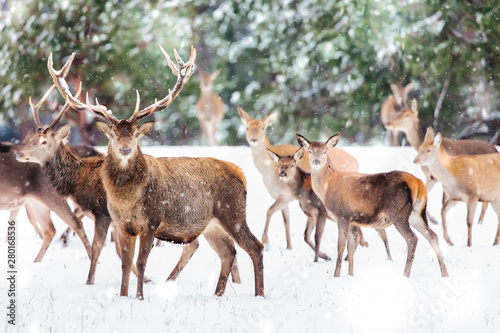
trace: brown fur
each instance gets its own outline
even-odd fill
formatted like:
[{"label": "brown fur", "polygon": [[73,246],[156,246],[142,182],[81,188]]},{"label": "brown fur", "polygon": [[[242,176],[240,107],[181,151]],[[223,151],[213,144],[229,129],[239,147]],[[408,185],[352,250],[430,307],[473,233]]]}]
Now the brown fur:
[{"label": "brown fur", "polygon": [[383,124],[387,129],[386,136],[386,145],[394,146],[398,146],[401,134],[400,131],[388,128],[388,124],[396,117],[402,112],[406,110],[408,107],[406,102],[408,94],[413,88],[413,84],[409,83],[406,87],[394,84],[390,85],[393,95],[386,99],[383,103],[381,107],[380,117]]},{"label": "brown fur", "polygon": [[[421,127],[418,115],[418,107],[417,100],[413,98],[411,105],[411,109],[408,109],[394,117],[386,128],[394,130],[398,130],[404,132],[409,143],[418,151],[424,141],[426,128]],[[477,155],[494,153],[498,153],[497,148],[482,140],[456,140],[442,137],[442,145],[448,154],[453,156],[462,155]],[[436,179],[432,174],[427,166],[421,166],[423,172],[426,178],[426,188],[429,193],[436,183]],[[488,204],[484,202],[478,223],[482,223]],[[443,195],[443,203],[447,201],[446,194]],[[436,219],[430,218],[434,221]]]},{"label": "brown fur", "polygon": [[[251,149],[253,161],[259,172],[262,176],[264,184],[272,198],[276,200],[266,212],[266,222],[262,237],[262,241],[264,245],[269,245],[268,233],[271,217],[277,212],[281,211],[285,227],[287,249],[292,249],[290,230],[290,217],[288,204],[295,199],[288,186],[279,179],[276,165],[271,159],[267,151],[269,150],[274,153],[281,156],[293,155],[297,152],[298,147],[291,145],[281,145],[273,146],[269,141],[266,134],[266,128],[275,121],[278,114],[274,112],[260,119],[251,118],[242,108],[238,108],[238,112],[242,121],[246,127],[246,137]],[[339,169],[347,171],[358,171],[358,162],[353,156],[341,149],[335,148],[329,152],[335,160]],[[311,168],[305,151],[306,157],[298,162],[298,166],[306,172],[310,172]]]},{"label": "brown fur", "polygon": [[[2,194],[0,197],[0,208],[16,211],[30,199],[35,199],[40,202],[53,211],[69,226],[74,229],[82,241],[90,258],[91,254],[90,245],[81,223],[73,213],[67,203],[58,195],[54,191],[48,178],[42,173],[39,165],[31,163],[22,163],[17,160],[13,151],[0,154],[0,182],[2,190]],[[41,217],[38,222],[42,223],[43,243],[35,261],[36,263],[41,261],[55,233],[55,230],[51,221],[49,211],[45,210],[39,217]],[[15,218],[16,212],[10,217]]]},{"label": "brown fur", "polygon": [[216,137],[215,136],[218,124],[221,122],[224,116],[224,104],[221,98],[213,92],[213,84],[215,79],[219,74],[219,70],[211,74],[205,74],[200,71],[199,73],[200,79],[200,97],[196,104],[196,109],[201,131],[201,144],[204,144],[205,139],[207,138],[210,145],[217,145]]},{"label": "brown fur", "polygon": [[336,134],[325,142],[310,142],[302,136],[297,135],[298,142],[310,152],[309,158],[312,166],[312,178],[313,190],[318,194],[331,218],[337,220],[339,231],[337,262],[335,272],[336,277],[340,276],[342,257],[347,240],[349,268],[349,275],[353,275],[353,258],[359,226],[379,229],[394,225],[404,238],[408,246],[408,255],[404,275],[409,277],[418,239],[410,228],[410,224],[425,236],[435,251],[440,265],[442,277],[448,275],[442,256],[435,233],[429,228],[425,215],[425,210],[427,194],[422,182],[417,178],[405,172],[396,171],[371,175],[366,175],[353,172],[343,172],[336,170],[325,152],[335,146],[340,138],[340,134]]},{"label": "brown fur", "polygon": [[[212,248],[219,254],[222,263],[220,275],[216,290],[217,295],[223,295],[236,252],[232,241],[227,235],[236,241],[252,258],[254,265],[256,295],[263,295],[263,268],[262,245],[251,233],[246,223],[246,181],[240,169],[231,163],[211,158],[156,158],[142,153],[138,141],[146,124],[139,126],[124,119],[111,127],[101,123],[98,127],[110,140],[107,156],[103,165],[102,178],[107,195],[110,214],[121,230],[120,240],[123,247],[122,272],[122,284],[120,295],[124,296],[128,295],[128,283],[136,236],[140,237],[140,249],[137,264],[139,275],[137,290],[137,297],[143,299],[142,277],[154,237],[164,240],[181,243],[188,243],[196,240],[199,235],[204,234]],[[182,259],[185,264],[197,247],[196,244]],[[120,152],[131,147],[131,154],[124,155]]]},{"label": "brown fur", "polygon": [[457,201],[464,201],[467,205],[468,212],[467,216],[468,236],[467,246],[472,246],[472,222],[478,202],[491,203],[499,219],[498,223],[497,232],[493,245],[499,244],[500,240],[500,154],[466,155],[453,156],[447,153],[442,143],[442,136],[438,133],[435,137],[432,129],[429,129],[425,140],[419,150],[414,162],[426,165],[438,181],[442,182],[446,199],[443,204],[442,214],[444,238],[451,245],[453,244],[447,232],[446,215],[449,209],[455,205]]}]

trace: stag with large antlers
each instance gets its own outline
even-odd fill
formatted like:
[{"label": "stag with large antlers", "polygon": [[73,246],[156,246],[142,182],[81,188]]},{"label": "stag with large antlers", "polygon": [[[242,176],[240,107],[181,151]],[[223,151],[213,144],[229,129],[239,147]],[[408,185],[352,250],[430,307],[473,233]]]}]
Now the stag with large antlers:
[{"label": "stag with large antlers", "polygon": [[[143,280],[146,263],[155,238],[183,244],[194,242],[202,233],[220,258],[222,263],[216,294],[223,295],[236,253],[233,239],[248,253],[254,263],[255,285],[255,295],[264,295],[262,244],[254,237],[246,223],[246,179],[241,169],[231,163],[211,158],[156,158],[142,153],[138,140],[153,129],[153,121],[138,125],[139,120],[168,107],[194,72],[195,50],[191,47],[191,56],[185,63],[176,52],[177,68],[173,63],[166,52],[162,49],[171,70],[177,77],[177,83],[167,96],[144,109],[140,109],[140,100],[138,91],[135,111],[129,119],[118,120],[111,111],[99,104],[82,103],[71,94],[65,80],[74,54],[59,72],[52,69],[52,57],[49,57],[49,70],[58,89],[74,110],[92,113],[103,121],[97,122],[97,128],[109,138],[108,153],[102,165],[102,181],[107,194],[107,203],[110,214],[119,227],[122,252],[122,279],[120,295],[127,296],[130,272],[134,255],[136,238],[139,237],[140,244],[137,262],[138,273],[137,298],[143,299]],[[182,258],[187,262],[197,247],[193,245],[191,254],[184,252]]]}]

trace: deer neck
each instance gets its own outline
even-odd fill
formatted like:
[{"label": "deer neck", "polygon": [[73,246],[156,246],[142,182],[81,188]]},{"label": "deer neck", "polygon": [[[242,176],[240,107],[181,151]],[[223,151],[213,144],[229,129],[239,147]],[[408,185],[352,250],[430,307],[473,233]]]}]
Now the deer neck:
[{"label": "deer neck", "polygon": [[211,99],[211,97],[213,94],[213,90],[211,89],[205,89],[201,88],[200,90],[201,90],[200,98],[206,100]]},{"label": "deer neck", "polygon": [[55,156],[47,161],[43,167],[53,186],[58,193],[63,196],[68,196],[74,194],[76,184],[78,177],[82,174],[81,170],[84,166],[84,163],[77,158],[66,145],[60,144]]},{"label": "deer neck", "polygon": [[133,190],[141,189],[145,186],[148,173],[148,167],[146,159],[139,147],[137,153],[124,164],[121,159],[117,156],[109,149],[103,165],[103,181],[107,190],[112,196],[125,197],[134,196]]},{"label": "deer neck", "polygon": [[327,157],[327,161],[322,168],[312,168],[311,172],[312,182],[312,186],[313,190],[316,194],[322,201],[325,199],[328,188],[331,183],[336,181],[341,175],[339,171],[335,169],[329,157]]},{"label": "deer neck", "polygon": [[439,156],[434,163],[428,166],[430,171],[433,176],[445,186],[447,184],[451,184],[455,182],[455,178],[450,171],[450,166],[452,162],[452,157],[447,154],[442,144],[439,149]]},{"label": "deer neck", "polygon": [[421,145],[423,143],[425,134],[420,127],[420,123],[418,118],[417,120],[412,123],[412,127],[408,130],[404,132],[408,141],[413,148],[418,149]]},{"label": "deer neck", "polygon": [[263,175],[273,169],[273,173],[277,175],[277,169],[276,165],[269,155],[267,149],[273,150],[273,147],[269,141],[266,134],[264,143],[256,146],[251,146],[252,157],[255,165],[259,172]]},{"label": "deer neck", "polygon": [[297,169],[293,178],[292,178],[288,181],[286,183],[290,188],[294,196],[296,197],[300,196],[301,191],[303,187],[305,180],[307,176],[302,170],[297,167]]}]

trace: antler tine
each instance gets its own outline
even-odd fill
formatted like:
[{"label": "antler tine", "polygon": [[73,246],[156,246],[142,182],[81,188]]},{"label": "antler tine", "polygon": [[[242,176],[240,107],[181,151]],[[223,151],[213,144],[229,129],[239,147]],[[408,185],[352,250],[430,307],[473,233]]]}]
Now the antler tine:
[{"label": "antler tine", "polygon": [[[69,109],[70,105],[68,102],[69,101],[66,101],[63,107],[58,114],[51,124],[48,127],[48,128],[53,129],[68,109]],[[77,98],[80,96],[82,89],[82,82],[80,81],[77,91],[75,94],[75,98]]]},{"label": "antler tine", "polygon": [[33,105],[31,95],[29,98],[29,103],[31,108],[33,112],[34,121],[37,128],[42,128],[42,125],[39,118],[39,109],[41,105],[47,98],[51,92],[55,87],[55,85],[52,85],[46,92],[36,105]]},{"label": "antler tine", "polygon": [[118,119],[110,112],[103,106],[97,105],[91,105],[87,100],[87,104],[83,103],[72,95],[69,88],[68,84],[66,82],[65,78],[69,71],[71,65],[74,59],[76,53],[73,53],[70,58],[66,63],[61,70],[57,71],[53,68],[53,58],[52,53],[50,53],[47,66],[54,83],[58,89],[60,93],[65,99],[68,104],[76,111],[83,111],[88,112],[99,118],[109,121],[113,123],[117,123]]},{"label": "antler tine", "polygon": [[178,95],[189,78],[194,74],[194,64],[196,57],[196,49],[191,45],[191,53],[188,62],[184,63],[174,48],[174,53],[177,61],[178,69],[173,63],[168,55],[160,45],[161,49],[173,74],[177,76],[177,80],[176,84],[172,90],[169,90],[169,94],[160,101],[155,101],[155,103],[141,110],[136,114],[136,112],[128,121],[135,121],[146,117],[157,111],[160,111],[168,107],[168,106]]},{"label": "antler tine", "polygon": [[136,91],[136,97],[137,95],[136,106],[133,114],[130,118],[130,121],[135,121],[137,116],[139,112],[140,102],[140,95],[137,89]]}]

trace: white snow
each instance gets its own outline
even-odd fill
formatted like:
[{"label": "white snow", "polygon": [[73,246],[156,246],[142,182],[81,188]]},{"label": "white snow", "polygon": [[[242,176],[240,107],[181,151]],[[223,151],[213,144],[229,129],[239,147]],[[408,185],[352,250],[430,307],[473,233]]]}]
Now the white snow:
[{"label": "white snow", "polygon": [[[184,332],[196,331],[211,332],[229,331],[240,332],[314,332],[322,331],[363,332],[498,332],[500,325],[500,246],[492,247],[498,221],[490,207],[483,225],[473,224],[473,247],[466,247],[467,233],[464,204],[457,205],[448,215],[450,236],[456,245],[450,246],[442,239],[442,225],[431,225],[439,237],[450,277],[442,279],[435,255],[426,240],[418,232],[419,241],[410,279],[402,277],[406,258],[406,243],[393,226],[387,230],[394,262],[387,261],[382,242],[373,230],[363,230],[370,247],[358,249],[355,256],[355,277],[347,277],[347,263],[343,264],[341,278],[333,278],[334,266],[333,261],[313,263],[313,252],[302,239],[306,218],[295,202],[291,207],[291,223],[293,250],[286,250],[284,228],[280,213],[271,219],[269,250],[264,253],[265,298],[254,297],[254,280],[252,264],[247,254],[238,247],[238,261],[242,279],[241,286],[229,281],[224,297],[214,297],[214,293],[220,267],[219,258],[202,237],[199,248],[176,282],[164,282],[181,255],[181,246],[170,244],[154,248],[149,257],[146,274],[153,282],[145,285],[145,301],[135,299],[136,277],[131,275],[129,297],[119,297],[121,263],[109,239],[100,257],[94,286],[85,285],[90,262],[79,239],[74,236],[66,249],[57,240],[66,227],[53,213],[57,233],[42,262],[38,264],[32,263],[42,243],[22,211],[18,219],[18,246],[17,321],[20,332],[127,332],[131,331]],[[265,222],[266,210],[273,203],[255,167],[248,147],[201,148],[197,147],[146,147],[143,151],[158,156],[211,156],[234,162],[243,169],[248,180],[247,221],[253,233],[260,239]],[[348,151],[358,158],[362,172],[378,172],[400,169],[422,177],[420,170],[411,162],[415,155],[412,148],[348,147]],[[1,248],[0,263],[0,309],[6,312],[7,289],[6,278],[7,267],[6,222],[0,229]],[[333,258],[336,254],[337,227],[328,220],[321,248]],[[438,185],[430,194],[429,209],[434,216],[440,216],[441,189]],[[87,218],[84,223],[89,240],[93,237],[93,223]],[[6,329],[6,315],[0,315],[0,329]],[[1,220],[8,222],[8,212],[0,211]]]}]

